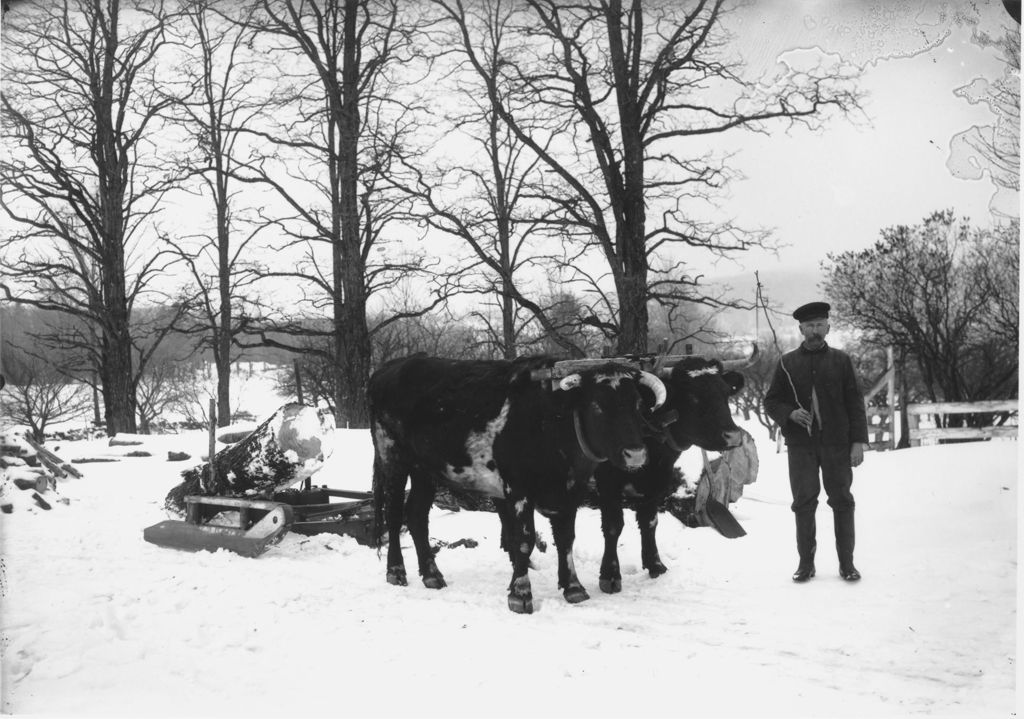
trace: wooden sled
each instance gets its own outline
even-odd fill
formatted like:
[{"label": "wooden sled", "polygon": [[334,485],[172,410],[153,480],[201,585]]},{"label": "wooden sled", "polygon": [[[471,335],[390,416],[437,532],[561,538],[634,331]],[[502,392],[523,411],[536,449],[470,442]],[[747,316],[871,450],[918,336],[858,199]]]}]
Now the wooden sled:
[{"label": "wooden sled", "polygon": [[[372,498],[369,493],[315,488],[277,492],[271,500],[252,500],[239,498],[191,495],[186,497],[186,516],[184,520],[166,520],[143,530],[144,540],[159,546],[187,551],[216,551],[221,548],[246,557],[258,557],[280,541],[288,531],[309,535],[325,532],[353,537],[361,544],[369,546],[374,543]],[[329,502],[331,496],[359,499],[353,502]]]}]

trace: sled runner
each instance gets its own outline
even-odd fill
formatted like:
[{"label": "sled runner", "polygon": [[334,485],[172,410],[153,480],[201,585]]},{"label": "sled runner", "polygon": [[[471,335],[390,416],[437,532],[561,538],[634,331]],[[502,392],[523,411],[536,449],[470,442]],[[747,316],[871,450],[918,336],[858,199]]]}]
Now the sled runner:
[{"label": "sled runner", "polygon": [[[224,549],[246,557],[257,557],[279,542],[288,531],[309,535],[324,532],[354,537],[360,544],[369,545],[372,541],[373,510],[370,493],[334,490],[324,487],[287,490],[276,493],[272,500],[258,500],[224,497],[190,495],[185,498],[186,516],[184,520],[167,520],[146,528],[143,533],[145,541],[159,546],[187,551],[213,551]],[[330,502],[329,497],[343,497],[359,500],[350,502]]]}]

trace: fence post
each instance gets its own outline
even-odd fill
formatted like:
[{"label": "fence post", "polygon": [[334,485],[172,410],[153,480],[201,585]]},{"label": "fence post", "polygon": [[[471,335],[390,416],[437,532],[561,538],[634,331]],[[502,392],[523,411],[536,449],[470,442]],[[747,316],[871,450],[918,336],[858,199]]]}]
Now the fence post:
[{"label": "fence post", "polygon": [[887,366],[889,371],[887,393],[888,391],[887,399],[889,410],[889,431],[890,435],[889,450],[895,450],[897,445],[897,440],[896,436],[898,421],[897,422],[898,414],[896,409],[895,392],[895,371],[893,347],[890,345],[887,349]]}]

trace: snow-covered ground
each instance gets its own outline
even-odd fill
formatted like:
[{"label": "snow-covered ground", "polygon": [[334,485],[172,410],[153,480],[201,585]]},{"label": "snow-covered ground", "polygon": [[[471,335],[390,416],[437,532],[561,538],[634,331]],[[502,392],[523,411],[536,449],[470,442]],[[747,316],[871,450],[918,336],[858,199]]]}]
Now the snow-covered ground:
[{"label": "snow-covered ground", "polygon": [[[510,565],[499,549],[497,517],[486,513],[432,511],[431,536],[437,540],[476,539],[478,547],[440,550],[437,561],[450,586],[440,591],[423,588],[406,538],[410,587],[388,586],[382,557],[348,537],[288,535],[258,560],[223,552],[190,554],[143,542],[142,529],[166,518],[162,499],[190,463],[167,462],[168,449],[203,454],[207,437],[202,432],[147,438],[152,457],[79,465],[84,478],[63,480],[50,496],[69,499],[46,512],[25,501],[0,519],[2,538],[2,711],[17,714],[125,716],[529,716],[842,717],[919,716],[1012,717],[1016,709],[1018,442],[995,441],[870,454],[855,474],[860,583],[848,584],[838,578],[828,506],[819,507],[818,577],[802,586],[788,579],[796,563],[785,460],[760,427],[748,427],[760,444],[760,476],[731,509],[749,534],[729,541],[711,529],[690,529],[663,514],[658,539],[669,573],[652,581],[640,567],[639,538],[630,519],[621,541],[623,593],[605,596],[596,586],[602,543],[598,513],[582,509],[577,526],[576,566],[592,600],[569,606],[557,588],[555,552],[534,553],[534,615],[515,615],[505,607]],[[370,489],[372,448],[366,431],[338,429],[333,454],[313,482],[337,488]],[[63,459],[138,449],[110,447],[104,439],[58,444]],[[690,451],[681,461],[688,474],[699,470],[700,452]]]}]

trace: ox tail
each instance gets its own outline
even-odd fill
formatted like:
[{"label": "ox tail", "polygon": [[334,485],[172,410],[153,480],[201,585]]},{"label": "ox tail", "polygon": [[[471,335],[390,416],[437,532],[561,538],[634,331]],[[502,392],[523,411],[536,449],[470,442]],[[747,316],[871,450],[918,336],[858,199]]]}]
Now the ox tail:
[{"label": "ox tail", "polygon": [[371,417],[370,422],[371,432],[374,442],[374,473],[373,486],[374,518],[374,545],[377,549],[377,557],[381,556],[381,549],[384,545],[384,537],[387,533],[387,509],[388,499],[387,474],[384,470],[383,460],[381,456],[382,448],[378,439],[380,428],[376,418]]},{"label": "ox tail", "polygon": [[373,470],[372,495],[374,514],[373,532],[374,542],[379,558],[384,544],[384,539],[387,533],[387,509],[389,493],[379,454],[375,452]]}]

